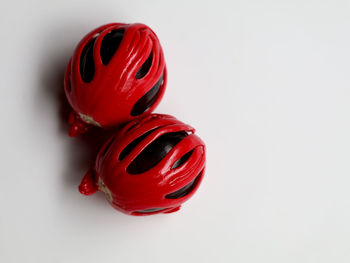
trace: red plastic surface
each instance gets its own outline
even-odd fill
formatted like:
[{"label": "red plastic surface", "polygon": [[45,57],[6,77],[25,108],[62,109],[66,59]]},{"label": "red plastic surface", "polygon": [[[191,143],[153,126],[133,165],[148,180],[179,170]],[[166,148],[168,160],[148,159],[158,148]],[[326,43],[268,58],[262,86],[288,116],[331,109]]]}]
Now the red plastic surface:
[{"label": "red plastic surface", "polygon": [[[189,126],[168,115],[152,114],[142,118],[138,119],[128,124],[116,135],[111,137],[102,147],[97,157],[93,171],[94,175],[92,177],[90,171],[85,176],[79,188],[80,192],[88,195],[93,192],[96,187],[106,193],[107,199],[113,207],[122,212],[132,215],[147,215],[159,213],[170,213],[179,210],[182,203],[189,199],[195,192],[198,188],[203,178],[205,166],[205,146],[202,140],[195,134],[195,130]],[[166,154],[164,158],[153,167],[145,172],[137,174],[128,174],[127,169],[131,162],[148,146],[158,138],[164,134],[180,132],[185,131],[188,135],[180,141]],[[120,154],[129,144],[149,131],[149,133],[120,161]],[[165,196],[182,189],[186,186],[191,185],[191,182],[195,182],[191,187],[189,192],[185,195],[178,198],[170,199]],[[190,151],[193,151],[189,158],[179,166],[173,169],[174,163]]]},{"label": "red plastic surface", "polygon": [[[83,38],[77,46],[71,59],[68,64],[65,76],[65,92],[69,102],[75,113],[71,114],[75,117],[70,117],[70,136],[77,136],[86,131],[89,125],[100,126],[104,128],[108,128],[118,126],[139,117],[144,116],[152,112],[159,103],[164,94],[167,78],[166,66],[162,49],[156,34],[148,27],[142,24],[131,24],[111,23],[100,27],[92,31]],[[121,29],[125,31],[121,42],[118,48],[106,66],[102,61],[100,52],[102,41],[106,35],[116,29]],[[93,51],[93,56],[94,72],[92,80],[89,82],[83,82],[81,75],[80,61],[83,48],[94,38]],[[156,97],[154,101],[146,111],[136,116],[132,116],[131,112],[136,102],[146,94],[160,80],[163,75],[163,80]],[[149,57],[152,52],[152,63],[146,75],[141,78],[136,79],[136,73]]]},{"label": "red plastic surface", "polygon": [[79,186],[79,190],[82,194],[86,195],[90,195],[93,194],[98,191],[98,188],[94,181],[94,175],[92,170],[89,170],[85,175],[82,180]]}]

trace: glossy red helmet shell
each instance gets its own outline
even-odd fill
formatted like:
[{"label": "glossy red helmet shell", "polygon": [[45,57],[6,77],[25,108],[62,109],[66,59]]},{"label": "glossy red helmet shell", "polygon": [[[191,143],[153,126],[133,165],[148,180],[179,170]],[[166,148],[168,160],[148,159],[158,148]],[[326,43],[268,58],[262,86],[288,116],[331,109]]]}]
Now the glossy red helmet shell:
[{"label": "glossy red helmet shell", "polygon": [[77,46],[68,64],[64,80],[66,96],[75,113],[70,116],[69,122],[71,126],[70,135],[75,136],[85,131],[88,125],[100,126],[105,128],[117,126],[152,112],[159,103],[165,90],[167,75],[163,52],[157,36],[150,28],[143,24],[131,24],[111,23],[95,29],[84,37]]},{"label": "glossy red helmet shell", "polygon": [[125,213],[133,215],[147,215],[159,213],[170,213],[178,210],[183,202],[189,199],[197,189],[203,178],[205,166],[205,146],[202,140],[194,134],[195,130],[189,126],[168,115],[152,114],[130,123],[117,135],[110,138],[101,149],[97,157],[94,169],[87,173],[79,187],[80,192],[87,195],[94,193],[98,190],[102,190],[113,207]]}]

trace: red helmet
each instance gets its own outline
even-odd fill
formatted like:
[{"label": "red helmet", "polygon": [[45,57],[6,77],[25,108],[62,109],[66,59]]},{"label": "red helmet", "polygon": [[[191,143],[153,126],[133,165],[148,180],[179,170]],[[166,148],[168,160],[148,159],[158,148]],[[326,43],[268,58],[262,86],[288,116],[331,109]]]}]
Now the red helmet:
[{"label": "red helmet", "polygon": [[152,114],[132,122],[122,129],[116,136],[112,136],[104,145],[98,154],[94,168],[87,173],[80,184],[79,189],[82,194],[89,195],[94,193],[98,190],[105,192],[107,198],[111,205],[118,210],[131,215],[147,215],[159,213],[169,213],[179,210],[182,203],[189,199],[197,189],[203,178],[205,166],[205,146],[202,140],[194,134],[195,130],[189,126],[168,115]]},{"label": "red helmet", "polygon": [[111,23],[95,29],[84,37],[77,46],[68,64],[65,76],[65,90],[68,100],[74,111],[70,116],[69,121],[71,125],[70,136],[76,136],[86,131],[89,125],[93,125],[106,128],[120,125],[138,117],[152,112],[159,103],[165,90],[167,75],[163,52],[158,39],[154,32],[144,24],[131,24]]}]

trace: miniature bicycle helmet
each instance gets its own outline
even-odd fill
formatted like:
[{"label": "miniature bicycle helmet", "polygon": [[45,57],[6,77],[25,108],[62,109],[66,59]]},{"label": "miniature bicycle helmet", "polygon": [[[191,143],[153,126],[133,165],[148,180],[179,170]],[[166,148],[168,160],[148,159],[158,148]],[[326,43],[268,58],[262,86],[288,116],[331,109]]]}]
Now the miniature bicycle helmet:
[{"label": "miniature bicycle helmet", "polygon": [[163,52],[157,36],[150,28],[143,24],[131,24],[111,23],[95,29],[84,37],[77,46],[68,64],[64,80],[65,92],[73,111],[69,116],[70,136],[77,136],[87,130],[90,125],[106,128],[118,126],[134,119],[152,112],[159,103],[165,90],[167,75]]},{"label": "miniature bicycle helmet", "polygon": [[111,205],[118,210],[131,215],[146,215],[175,212],[180,209],[181,204],[190,198],[196,191],[203,178],[205,166],[205,146],[202,140],[196,135],[193,128],[168,115],[152,114],[130,123],[118,134],[110,138],[102,147],[97,157],[94,168],[89,170],[80,184],[79,189],[82,194],[89,195],[99,190],[103,191]]}]

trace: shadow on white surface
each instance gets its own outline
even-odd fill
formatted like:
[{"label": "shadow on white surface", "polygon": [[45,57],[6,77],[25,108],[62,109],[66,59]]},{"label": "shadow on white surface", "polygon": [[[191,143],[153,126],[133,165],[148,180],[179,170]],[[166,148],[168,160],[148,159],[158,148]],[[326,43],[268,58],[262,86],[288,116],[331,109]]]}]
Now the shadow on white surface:
[{"label": "shadow on white surface", "polygon": [[[91,129],[89,132],[77,138],[69,138],[68,135],[69,126],[67,122],[68,116],[71,109],[65,95],[63,81],[67,63],[74,50],[74,45],[68,45],[63,42],[75,43],[74,40],[65,37],[67,34],[67,30],[72,31],[85,31],[83,30],[72,30],[71,25],[67,24],[58,30],[52,31],[49,33],[63,40],[60,44],[51,45],[46,51],[46,55],[42,57],[43,61],[39,64],[45,65],[41,67],[40,76],[40,84],[38,87],[38,92],[35,100],[45,100],[55,112],[55,120],[57,124],[58,135],[57,139],[69,141],[63,145],[65,146],[62,154],[64,167],[60,170],[64,172],[58,176],[62,176],[63,189],[61,193],[65,197],[67,194],[67,189],[71,189],[76,192],[78,192],[77,186],[89,167],[93,166],[95,159],[99,149],[108,138],[112,132],[106,132],[96,128]],[[100,206],[101,203],[108,204],[103,195],[98,193],[91,197],[87,197],[91,206]],[[72,210],[75,210],[77,205],[75,202],[67,202],[66,198],[63,198],[65,206],[71,206]],[[42,120],[43,123],[51,120]],[[77,198],[75,194],[72,198]],[[44,109],[38,108],[39,111]]]}]

